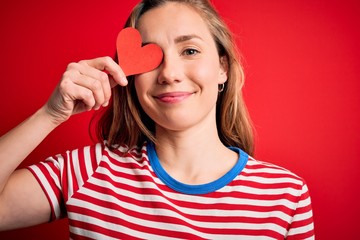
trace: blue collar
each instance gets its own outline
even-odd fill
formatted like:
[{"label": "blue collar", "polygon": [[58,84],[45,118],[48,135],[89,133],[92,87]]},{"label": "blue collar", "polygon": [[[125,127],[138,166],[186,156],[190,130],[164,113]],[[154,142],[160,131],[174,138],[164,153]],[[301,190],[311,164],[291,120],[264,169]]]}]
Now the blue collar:
[{"label": "blue collar", "polygon": [[245,166],[248,160],[248,155],[240,149],[235,147],[228,147],[232,150],[237,153],[238,153],[239,157],[237,162],[233,168],[220,178],[212,182],[204,184],[194,185],[185,184],[178,181],[171,177],[165,170],[161,165],[156,152],[154,144],[152,142],[148,142],[147,146],[147,150],[150,163],[156,175],[169,187],[176,191],[187,194],[196,195],[205,194],[213,192],[229,184],[234,178],[238,176]]}]

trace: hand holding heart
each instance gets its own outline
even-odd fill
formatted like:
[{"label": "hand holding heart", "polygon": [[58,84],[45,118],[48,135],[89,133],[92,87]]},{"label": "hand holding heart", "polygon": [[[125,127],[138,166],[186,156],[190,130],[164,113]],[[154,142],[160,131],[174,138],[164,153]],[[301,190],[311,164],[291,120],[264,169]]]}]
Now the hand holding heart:
[{"label": "hand holding heart", "polygon": [[117,40],[117,47],[119,66],[114,60],[109,57],[104,57],[88,60],[83,60],[77,63],[70,63],[67,68],[60,82],[47,103],[44,107],[54,123],[59,124],[67,120],[71,115],[93,109],[97,110],[102,106],[107,106],[111,96],[111,88],[117,85],[126,86],[127,82],[126,76],[148,72],[158,67],[162,60],[163,56],[161,48],[154,44],[149,44],[142,47],[142,42],[140,34],[136,29],[130,28],[125,28],[119,34]]}]

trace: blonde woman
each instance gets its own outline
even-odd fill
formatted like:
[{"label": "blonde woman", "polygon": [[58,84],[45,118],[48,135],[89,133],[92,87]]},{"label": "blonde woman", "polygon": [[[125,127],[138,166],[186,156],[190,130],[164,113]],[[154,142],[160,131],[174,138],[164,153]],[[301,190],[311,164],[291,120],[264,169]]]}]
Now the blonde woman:
[{"label": "blonde woman", "polygon": [[[163,50],[164,56],[160,66],[151,71],[126,78],[120,66],[108,56],[69,64],[58,86],[47,103],[23,123],[2,137],[0,141],[0,230],[19,228],[56,220],[68,216],[70,237],[74,239],[314,239],[311,203],[307,187],[302,178],[280,167],[253,159],[253,144],[252,127],[241,93],[244,77],[234,42],[228,29],[210,3],[205,0],[172,1],[168,0],[144,0],[135,7],[126,24],[139,30],[144,42],[156,43]],[[27,155],[54,129],[74,114],[103,107],[107,108],[98,122],[99,143],[54,156],[25,169],[14,171]]]}]

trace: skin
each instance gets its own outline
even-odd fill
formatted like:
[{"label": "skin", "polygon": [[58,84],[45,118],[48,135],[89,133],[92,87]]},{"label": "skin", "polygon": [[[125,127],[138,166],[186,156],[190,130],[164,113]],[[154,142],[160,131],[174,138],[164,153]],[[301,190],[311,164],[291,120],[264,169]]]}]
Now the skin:
[{"label": "skin", "polygon": [[[161,163],[171,176],[185,183],[192,184],[206,183],[217,179],[227,172],[236,162],[238,156],[223,145],[219,139],[216,128],[215,107],[219,84],[226,81],[226,66],[217,54],[215,44],[205,23],[197,12],[187,6],[176,3],[170,3],[149,11],[140,18],[139,29],[145,42],[154,42],[160,45],[164,52],[164,61],[157,69],[137,76],[135,82],[138,97],[145,111],[156,122],[157,152]],[[27,170],[15,170],[20,163],[34,150],[47,135],[62,123],[68,120],[72,115],[106,106],[111,96],[111,87],[116,85],[127,86],[127,81],[121,68],[108,56],[69,64],[53,94],[45,105],[21,124],[0,138],[0,230],[19,228],[47,222],[51,212],[48,200],[34,176]],[[180,36],[192,36],[189,40]]]}]

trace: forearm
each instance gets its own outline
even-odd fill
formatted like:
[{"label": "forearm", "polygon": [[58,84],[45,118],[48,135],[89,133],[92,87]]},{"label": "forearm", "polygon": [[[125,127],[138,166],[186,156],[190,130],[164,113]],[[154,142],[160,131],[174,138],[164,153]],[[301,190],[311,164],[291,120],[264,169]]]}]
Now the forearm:
[{"label": "forearm", "polygon": [[50,116],[46,113],[45,108],[41,108],[35,113],[23,122],[0,138],[0,192],[1,194],[7,181],[9,177],[19,165],[43,140],[57,125],[52,122]]}]

